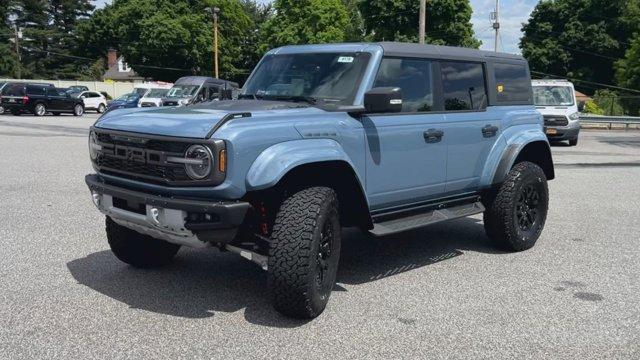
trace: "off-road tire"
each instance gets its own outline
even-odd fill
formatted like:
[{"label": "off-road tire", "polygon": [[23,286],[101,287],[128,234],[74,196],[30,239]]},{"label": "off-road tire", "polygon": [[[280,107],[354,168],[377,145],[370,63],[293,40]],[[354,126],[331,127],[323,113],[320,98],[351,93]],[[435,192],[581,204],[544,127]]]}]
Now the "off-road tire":
[{"label": "off-road tire", "polygon": [[[513,167],[497,191],[485,196],[484,201],[486,208],[484,215],[484,227],[488,237],[505,249],[511,251],[524,251],[534,246],[542,231],[545,223],[548,209],[548,189],[546,176],[539,166],[530,162],[520,162]],[[530,186],[537,192],[539,198],[536,204],[535,220],[528,230],[521,229],[518,219],[518,204],[520,197]]]},{"label": "off-road tire", "polygon": [[[335,283],[340,252],[341,240],[337,195],[331,188],[321,187],[312,187],[294,193],[283,201],[276,216],[271,236],[268,264],[268,284],[274,309],[287,316],[303,319],[313,319],[324,311]],[[321,260],[323,250],[329,249],[329,255]],[[329,238],[329,243],[325,242],[323,235]]]},{"label": "off-road tire", "polygon": [[577,137],[574,139],[570,139],[568,142],[570,146],[577,146],[578,144],[578,139]]},{"label": "off-road tire", "polygon": [[106,229],[108,242],[114,255],[120,260],[135,267],[142,268],[151,268],[165,265],[170,263],[180,248],[180,246],[139,233],[118,224],[109,217],[106,217]]}]

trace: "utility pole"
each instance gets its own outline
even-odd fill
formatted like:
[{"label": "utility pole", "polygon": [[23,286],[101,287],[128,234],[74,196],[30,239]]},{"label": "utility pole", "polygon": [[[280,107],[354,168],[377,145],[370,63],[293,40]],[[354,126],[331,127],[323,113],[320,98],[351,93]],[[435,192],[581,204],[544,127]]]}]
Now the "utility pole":
[{"label": "utility pole", "polygon": [[18,61],[17,71],[16,76],[17,74],[17,79],[21,79],[21,65],[22,67],[21,61],[20,48],[19,41],[22,35],[20,30],[19,29],[17,24],[14,24],[14,41],[15,51]]},{"label": "utility pole", "polygon": [[204,10],[208,12],[213,16],[213,58],[214,66],[213,75],[215,78],[219,78],[219,73],[218,50],[218,19],[220,11],[221,10],[217,7],[212,8],[208,7]]},{"label": "utility pole", "polygon": [[495,29],[495,39],[494,48],[495,52],[498,52],[499,30],[500,30],[499,13],[499,0],[496,0],[496,4],[495,11],[493,15],[494,19],[493,26],[494,31]]},{"label": "utility pole", "polygon": [[214,68],[215,78],[219,78],[218,49],[218,15],[220,11],[220,9],[216,7],[213,9],[214,27]]},{"label": "utility pole", "polygon": [[425,43],[426,29],[426,0],[420,0],[419,21],[419,41],[420,45]]}]

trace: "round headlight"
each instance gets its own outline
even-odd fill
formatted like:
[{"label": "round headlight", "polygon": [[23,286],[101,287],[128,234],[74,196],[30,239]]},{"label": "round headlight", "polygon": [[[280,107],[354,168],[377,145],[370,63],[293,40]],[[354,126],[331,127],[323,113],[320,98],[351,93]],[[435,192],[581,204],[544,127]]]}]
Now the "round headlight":
[{"label": "round headlight", "polygon": [[90,156],[91,160],[96,160],[98,155],[98,151],[102,149],[102,148],[97,142],[97,138],[96,133],[92,131],[89,136],[89,148]]},{"label": "round headlight", "polygon": [[187,161],[185,164],[185,169],[188,176],[195,180],[201,180],[209,176],[212,170],[213,164],[213,157],[209,148],[202,145],[192,145],[187,150],[185,154],[185,158]]}]

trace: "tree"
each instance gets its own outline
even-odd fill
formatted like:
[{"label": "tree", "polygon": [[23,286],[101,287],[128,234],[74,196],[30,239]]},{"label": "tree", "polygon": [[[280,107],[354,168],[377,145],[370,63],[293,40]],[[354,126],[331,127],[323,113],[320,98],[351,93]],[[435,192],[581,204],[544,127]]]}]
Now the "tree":
[{"label": "tree", "polygon": [[20,43],[21,63],[24,76],[35,78],[60,78],[67,79],[76,77],[80,66],[87,61],[72,56],[76,51],[75,30],[78,23],[82,18],[86,18],[94,8],[90,0],[26,0],[15,2],[12,13],[14,23],[22,30],[23,38]]},{"label": "tree", "polygon": [[265,51],[271,48],[291,44],[329,43],[346,41],[351,35],[347,33],[351,29],[349,16],[343,0],[275,0],[274,4],[275,14],[265,22],[262,29],[263,37],[261,51]]},{"label": "tree", "polygon": [[619,86],[640,90],[640,36],[637,32],[633,38],[629,47],[625,53],[625,57],[615,62],[615,70],[617,82]]},{"label": "tree", "polygon": [[[409,0],[369,0],[360,2],[360,8],[364,21],[365,30],[369,38],[378,41],[405,41],[418,42],[418,27],[419,1]],[[482,44],[475,38],[471,22],[472,9],[469,0],[428,0],[427,5],[427,43],[443,45],[461,46],[477,48]]]},{"label": "tree", "polygon": [[7,77],[14,77],[18,69],[19,65],[11,40],[14,35],[10,23],[11,10],[15,4],[13,0],[0,0],[0,76]]},{"label": "tree", "polygon": [[[528,60],[532,70],[560,76],[566,76],[599,83],[611,84],[614,77],[614,62],[624,56],[632,34],[640,30],[640,21],[639,0],[546,0],[540,2],[533,11],[527,23],[523,25],[523,37],[520,44],[523,54]],[[579,87],[582,92],[593,94],[593,89]]]},{"label": "tree", "polygon": [[247,61],[244,49],[246,37],[254,28],[252,20],[245,11],[242,4],[236,0],[199,0],[191,1],[153,0],[115,0],[113,4],[95,12],[91,19],[83,24],[79,30],[79,42],[88,44],[86,48],[94,57],[104,57],[109,47],[117,48],[138,75],[159,80],[175,81],[180,76],[193,74],[212,75],[213,63],[213,28],[211,16],[205,11],[206,7],[220,7],[219,24],[220,76],[229,79],[236,79],[245,76]]}]

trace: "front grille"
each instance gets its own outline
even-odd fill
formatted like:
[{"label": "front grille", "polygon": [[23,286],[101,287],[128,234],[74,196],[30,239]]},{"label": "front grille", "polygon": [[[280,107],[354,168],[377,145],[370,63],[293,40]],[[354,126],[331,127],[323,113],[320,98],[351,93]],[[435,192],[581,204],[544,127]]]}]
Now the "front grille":
[{"label": "front grille", "polygon": [[567,117],[563,116],[551,115],[544,115],[544,125],[547,126],[557,127],[558,126],[566,126],[568,125],[568,121]]},{"label": "front grille", "polygon": [[179,164],[167,163],[166,158],[171,156],[182,157],[190,143],[184,142],[149,139],[96,132],[97,141],[104,148],[99,152],[95,163],[101,172],[108,173],[138,180],[144,180],[161,183],[180,182],[186,182],[191,180],[186,173],[183,165]]}]

